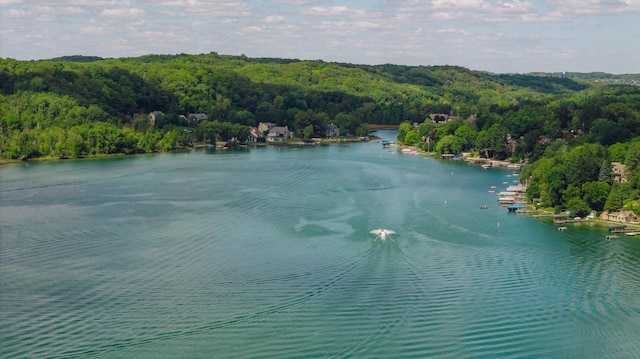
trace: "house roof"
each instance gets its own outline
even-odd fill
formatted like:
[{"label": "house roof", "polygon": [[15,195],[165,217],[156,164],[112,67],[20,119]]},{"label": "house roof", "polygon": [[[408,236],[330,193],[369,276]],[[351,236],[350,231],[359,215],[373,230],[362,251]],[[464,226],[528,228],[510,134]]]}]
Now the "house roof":
[{"label": "house roof", "polygon": [[198,113],[196,114],[189,114],[189,118],[193,118],[199,121],[207,120],[208,118],[208,116],[204,113]]},{"label": "house roof", "polygon": [[273,126],[269,131],[269,133],[284,134],[288,133],[289,131],[287,126]]},{"label": "house roof", "polygon": [[625,168],[624,164],[623,164],[619,162],[612,162],[611,164],[613,169],[615,169],[617,173],[624,173]]},{"label": "house roof", "polygon": [[632,211],[622,211],[617,214],[620,215],[627,217],[636,217],[636,214]]}]

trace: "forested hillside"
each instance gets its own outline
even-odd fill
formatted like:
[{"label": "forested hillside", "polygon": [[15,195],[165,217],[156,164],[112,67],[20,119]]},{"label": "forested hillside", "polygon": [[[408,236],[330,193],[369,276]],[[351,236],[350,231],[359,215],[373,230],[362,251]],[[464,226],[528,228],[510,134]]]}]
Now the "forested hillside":
[{"label": "forested hillside", "polygon": [[[131,58],[107,59],[82,56],[72,56],[43,61],[20,61],[0,58],[0,160],[23,160],[33,158],[72,158],[103,154],[154,152],[219,141],[245,142],[252,139],[250,129],[265,121],[287,127],[298,137],[324,137],[329,123],[338,126],[341,135],[367,135],[369,124],[400,124],[399,141],[439,153],[473,152],[479,156],[528,162],[523,178],[529,181],[529,199],[540,199],[543,205],[582,213],[589,209],[617,209],[638,199],[640,173],[640,87],[628,85],[608,85],[593,78],[633,81],[638,75],[577,74],[517,75],[493,74],[450,66],[358,65],[284,59],[252,58],[211,54],[198,55],[153,55]],[[611,161],[626,164],[625,184],[611,174]]]},{"label": "forested hillside", "polygon": [[[603,168],[610,168],[610,161],[626,163],[628,174],[622,203],[636,197],[640,178],[638,174],[638,137],[640,133],[640,86],[612,85],[582,80],[575,74],[557,76],[492,74],[451,66],[362,65],[221,55],[212,53],[200,55],[153,55],[131,58],[103,59],[95,57],[73,56],[41,61],[21,61],[0,58],[0,160],[21,160],[33,158],[71,158],[110,153],[140,153],[175,149],[206,141],[248,141],[251,128],[264,121],[287,127],[298,137],[324,137],[329,124],[337,125],[342,135],[367,134],[367,124],[402,124],[399,139],[403,142],[441,153],[472,152],[485,157],[529,161],[531,198],[540,198],[546,205],[563,207],[577,197],[593,209],[615,208],[619,203],[585,198],[585,185],[592,182],[607,182],[609,193],[620,191]],[[593,161],[577,166],[577,159]]]}]

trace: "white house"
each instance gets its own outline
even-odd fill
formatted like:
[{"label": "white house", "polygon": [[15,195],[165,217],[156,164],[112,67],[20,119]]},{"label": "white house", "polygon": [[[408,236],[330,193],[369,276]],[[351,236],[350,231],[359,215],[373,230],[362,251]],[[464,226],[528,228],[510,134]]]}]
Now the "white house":
[{"label": "white house", "polygon": [[286,140],[292,138],[292,135],[287,126],[274,126],[269,129],[269,130],[268,134],[266,138],[266,141],[271,142],[278,142]]}]

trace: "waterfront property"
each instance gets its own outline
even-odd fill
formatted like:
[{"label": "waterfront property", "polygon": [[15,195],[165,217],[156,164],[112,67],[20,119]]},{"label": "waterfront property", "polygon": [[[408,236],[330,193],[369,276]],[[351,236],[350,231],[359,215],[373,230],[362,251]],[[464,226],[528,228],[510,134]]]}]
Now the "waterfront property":
[{"label": "waterfront property", "polygon": [[501,204],[514,204],[515,202],[515,198],[513,197],[499,197],[498,199],[498,203]]},{"label": "waterfront property", "polygon": [[638,223],[638,216],[632,211],[608,212],[606,211],[601,214],[601,219],[619,222],[626,223]]},{"label": "waterfront property", "polygon": [[613,225],[615,226],[610,226],[608,227],[608,231],[612,233],[623,233],[627,230],[627,226],[625,225]]}]

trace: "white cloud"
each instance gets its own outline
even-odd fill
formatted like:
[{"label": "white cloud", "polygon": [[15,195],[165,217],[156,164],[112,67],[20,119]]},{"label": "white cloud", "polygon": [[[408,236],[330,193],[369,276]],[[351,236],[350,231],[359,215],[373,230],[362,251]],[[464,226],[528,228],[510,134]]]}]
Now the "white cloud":
[{"label": "white cloud", "polygon": [[265,22],[270,23],[283,23],[287,21],[285,17],[277,15],[273,16],[268,16],[264,18]]},{"label": "white cloud", "polygon": [[436,12],[432,14],[431,18],[435,20],[446,21],[457,20],[467,18],[467,15],[463,12]]},{"label": "white cloud", "polygon": [[407,12],[445,12],[450,11],[459,12],[461,11],[471,13],[521,13],[530,12],[535,10],[535,6],[531,1],[508,0],[501,0],[494,2],[483,0],[436,0],[421,2],[408,0],[396,3],[390,1],[386,2],[388,7]]},{"label": "white cloud", "polygon": [[93,36],[97,35],[101,35],[105,33],[105,28],[100,26],[94,27],[96,26],[89,26],[81,29],[82,32]]},{"label": "white cloud", "polygon": [[101,11],[101,15],[107,17],[125,18],[132,17],[139,17],[145,15],[145,11],[135,8],[116,8],[114,9],[105,9]]},{"label": "white cloud", "polygon": [[204,18],[221,17],[244,17],[252,15],[253,6],[249,5],[246,1],[238,0],[232,1],[185,0],[166,0],[162,1],[142,0],[138,2],[144,4],[145,8],[151,9],[176,8],[192,17]]},{"label": "white cloud", "polygon": [[307,15],[325,16],[340,15],[346,13],[349,9],[344,6],[322,7],[316,7],[318,6],[307,9],[303,9],[300,13]]},{"label": "white cloud", "polygon": [[274,2],[286,4],[297,5],[308,5],[315,4],[316,2],[316,0],[273,0]]},{"label": "white cloud", "polygon": [[568,16],[587,15],[598,15],[621,14],[637,13],[640,12],[640,1],[636,0],[548,0],[548,5],[555,10],[552,11],[562,13]]},{"label": "white cloud", "polygon": [[31,8],[35,13],[42,14],[46,14],[52,16],[73,16],[85,14],[87,12],[83,8],[75,6],[53,6],[47,5],[45,6],[35,6]]},{"label": "white cloud", "polygon": [[22,9],[18,9],[12,8],[5,12],[4,13],[9,16],[14,17],[24,17],[31,16],[32,13],[29,11]]},{"label": "white cloud", "polygon": [[243,28],[236,32],[237,34],[242,36],[250,34],[254,34],[263,32],[263,29],[257,26],[250,26]]}]

